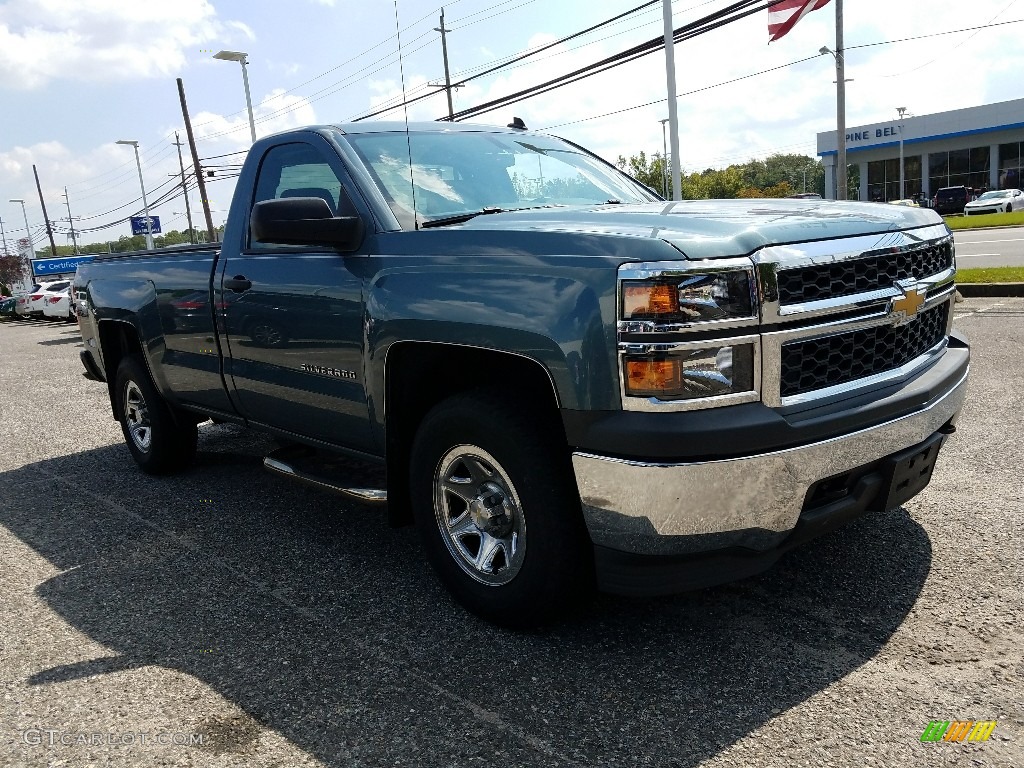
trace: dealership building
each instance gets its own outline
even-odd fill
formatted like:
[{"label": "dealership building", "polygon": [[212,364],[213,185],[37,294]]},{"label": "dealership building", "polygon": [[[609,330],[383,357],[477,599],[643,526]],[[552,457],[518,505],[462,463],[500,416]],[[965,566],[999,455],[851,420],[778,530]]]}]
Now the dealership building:
[{"label": "dealership building", "polygon": [[[991,189],[1021,188],[1024,176],[1024,99],[1009,101],[933,114],[898,117],[895,109],[892,121],[846,128],[847,166],[859,168],[859,195],[850,194],[851,199],[886,201],[899,199],[901,136],[904,162],[904,198],[922,195],[930,199],[942,187],[965,185],[977,193]],[[817,134],[817,150],[824,166],[826,197],[835,199],[837,146],[836,131]]]}]

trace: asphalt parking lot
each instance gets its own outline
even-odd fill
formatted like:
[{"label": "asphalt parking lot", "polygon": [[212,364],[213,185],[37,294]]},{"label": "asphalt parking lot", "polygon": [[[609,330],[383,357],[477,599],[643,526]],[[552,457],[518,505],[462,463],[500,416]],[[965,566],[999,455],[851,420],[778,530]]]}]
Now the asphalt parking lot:
[{"label": "asphalt parking lot", "polygon": [[[196,468],[170,479],[139,474],[106,405],[105,387],[81,377],[75,325],[0,322],[0,766],[23,766],[579,766],[1024,766],[1024,494],[1021,490],[1024,398],[1024,299],[970,299],[957,306],[957,325],[974,344],[970,395],[958,432],[944,448],[932,485],[902,509],[866,517],[785,557],[771,572],[739,583],[671,598],[641,601],[599,596],[587,613],[551,630],[514,634],[469,617],[447,597],[422,557],[415,531],[389,529],[382,513],[270,476],[260,466],[268,441],[232,427],[203,425]],[[991,739],[982,743],[922,743],[919,738],[930,720],[997,720]]]}]

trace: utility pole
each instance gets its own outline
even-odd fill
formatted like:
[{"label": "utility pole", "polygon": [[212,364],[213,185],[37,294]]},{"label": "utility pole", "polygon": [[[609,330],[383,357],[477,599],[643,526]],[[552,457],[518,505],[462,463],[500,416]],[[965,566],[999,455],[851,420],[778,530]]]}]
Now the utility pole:
[{"label": "utility pole", "polygon": [[45,223],[47,232],[51,246],[51,255],[57,257],[57,252],[52,229],[46,210],[38,174],[35,163],[33,166],[33,170]]},{"label": "utility pole", "polygon": [[208,242],[213,243],[217,240],[205,184],[198,156],[186,102],[182,78],[176,78],[184,122],[194,165],[194,170],[197,180],[203,206],[209,237]]},{"label": "utility pole", "polygon": [[3,248],[3,255],[6,256],[8,255],[8,248],[6,240],[5,232],[3,226],[2,218],[0,218],[0,238],[2,238]]},{"label": "utility pole", "polygon": [[843,33],[843,0],[835,0],[836,10],[836,49],[835,54],[837,77],[837,200],[848,200],[847,183],[847,154],[845,130],[846,123],[845,108],[845,61]]},{"label": "utility pole", "polygon": [[73,226],[73,220],[70,208],[69,198],[66,185],[64,195],[67,208],[70,230],[70,234],[73,245],[73,251],[76,255],[79,253],[75,233]]},{"label": "utility pole", "polygon": [[446,33],[451,30],[445,29],[444,18],[444,10],[442,6],[440,18],[440,28],[434,28],[434,31],[439,31],[441,35],[445,77],[445,89],[447,97],[448,111],[448,121],[454,121],[453,112],[452,89],[450,81],[448,58],[446,43]]},{"label": "utility pole", "polygon": [[189,230],[190,243],[195,244],[195,233],[193,227],[189,198],[181,150],[182,145],[177,130],[175,133],[176,140],[175,144],[177,148],[181,173],[181,181],[185,202],[186,212]]},{"label": "utility pole", "polygon": [[681,200],[681,172],[679,158],[679,143],[674,52],[674,31],[672,25],[672,11],[671,0],[663,0],[663,18],[669,117],[672,168],[673,200]]}]

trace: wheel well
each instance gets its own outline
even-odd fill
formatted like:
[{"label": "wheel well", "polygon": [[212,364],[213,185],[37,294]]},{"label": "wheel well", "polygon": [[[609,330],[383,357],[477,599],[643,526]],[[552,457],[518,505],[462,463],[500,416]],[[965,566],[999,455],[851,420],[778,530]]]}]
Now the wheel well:
[{"label": "wheel well", "polygon": [[122,360],[126,357],[137,354],[142,357],[142,346],[137,333],[133,326],[128,323],[117,321],[103,321],[98,324],[98,333],[105,377],[108,387],[108,391],[113,417],[118,419],[115,386],[115,382],[118,368]]},{"label": "wheel well", "polygon": [[564,436],[554,384],[545,367],[536,360],[505,352],[469,347],[421,342],[404,342],[393,345],[388,351],[385,363],[385,417],[389,520],[395,527],[413,523],[408,486],[408,468],[411,448],[418,426],[426,414],[439,402],[461,392],[483,389],[520,402],[525,409],[548,411],[551,419],[557,419],[558,432]]}]

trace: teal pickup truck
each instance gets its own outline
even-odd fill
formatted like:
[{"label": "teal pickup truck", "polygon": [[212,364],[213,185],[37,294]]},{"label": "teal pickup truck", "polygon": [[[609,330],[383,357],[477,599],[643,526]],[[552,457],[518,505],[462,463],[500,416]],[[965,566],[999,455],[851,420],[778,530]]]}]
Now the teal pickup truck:
[{"label": "teal pickup truck", "polygon": [[467,608],[499,624],[520,625],[549,620],[597,589],[628,595],[669,593],[740,578],[764,570],[790,548],[866,512],[898,507],[924,488],[965,400],[969,347],[952,329],[955,265],[952,236],[935,212],[904,207],[816,200],[667,201],[577,145],[527,130],[451,124],[361,123],[294,130],[256,141],[239,177],[222,244],[102,256],[79,268],[74,285],[88,376],[107,384],[112,412],[138,465],[148,474],[179,471],[196,457],[197,425],[208,419],[244,425],[278,437],[283,447],[265,458],[267,469],[374,503],[385,502],[394,525],[415,523],[440,579]]}]

